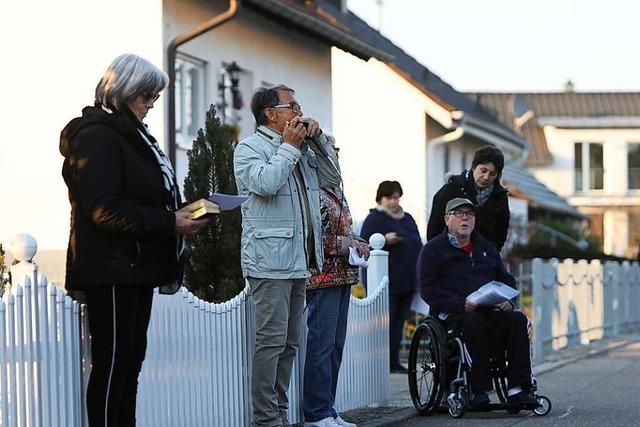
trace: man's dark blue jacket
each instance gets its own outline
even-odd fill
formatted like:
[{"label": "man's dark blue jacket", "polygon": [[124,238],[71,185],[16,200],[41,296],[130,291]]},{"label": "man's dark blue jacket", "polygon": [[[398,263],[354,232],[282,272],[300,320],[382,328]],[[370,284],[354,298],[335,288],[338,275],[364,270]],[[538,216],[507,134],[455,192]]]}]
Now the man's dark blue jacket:
[{"label": "man's dark blue jacket", "polygon": [[463,313],[465,309],[465,300],[467,296],[488,282],[495,280],[515,288],[515,279],[506,269],[496,248],[474,230],[471,237],[473,248],[471,255],[451,244],[445,231],[429,241],[423,248],[418,259],[417,274],[422,297],[430,305],[430,312]]}]

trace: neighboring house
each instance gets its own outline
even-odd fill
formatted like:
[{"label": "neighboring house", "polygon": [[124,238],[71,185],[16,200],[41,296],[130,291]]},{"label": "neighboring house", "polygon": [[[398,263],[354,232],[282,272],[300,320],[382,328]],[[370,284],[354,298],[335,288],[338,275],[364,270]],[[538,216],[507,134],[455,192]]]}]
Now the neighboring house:
[{"label": "neighboring house", "polygon": [[640,231],[640,92],[618,93],[597,92],[593,93],[574,92],[570,84],[565,92],[535,93],[477,93],[472,96],[488,110],[496,114],[502,123],[517,130],[530,141],[531,147],[526,163],[535,176],[590,218],[591,233],[601,239],[603,252],[618,256],[635,257],[638,252],[638,239]]},{"label": "neighboring house", "polygon": [[416,218],[420,231],[424,234],[433,196],[444,182],[447,173],[459,173],[470,166],[474,150],[487,143],[503,149],[507,160],[502,182],[512,190],[510,201],[513,217],[526,224],[530,215],[542,213],[581,220],[584,216],[536,179],[519,161],[527,154],[528,142],[467,95],[456,90],[346,8],[337,8],[325,1],[316,1],[355,36],[372,46],[391,55],[391,60],[379,60],[373,58],[365,62],[338,49],[333,50],[333,95],[334,105],[333,128],[339,145],[346,190],[355,219],[361,221],[375,202],[375,191],[378,183],[386,178],[401,181],[405,194],[400,203]]}]

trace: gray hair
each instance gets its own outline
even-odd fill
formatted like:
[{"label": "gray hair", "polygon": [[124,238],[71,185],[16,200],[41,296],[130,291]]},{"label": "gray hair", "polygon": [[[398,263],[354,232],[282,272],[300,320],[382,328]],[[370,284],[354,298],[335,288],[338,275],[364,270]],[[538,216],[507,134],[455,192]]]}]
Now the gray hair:
[{"label": "gray hair", "polygon": [[95,92],[95,101],[107,107],[119,108],[138,96],[155,95],[167,87],[169,80],[167,74],[145,59],[133,54],[123,54],[113,60],[98,83]]}]

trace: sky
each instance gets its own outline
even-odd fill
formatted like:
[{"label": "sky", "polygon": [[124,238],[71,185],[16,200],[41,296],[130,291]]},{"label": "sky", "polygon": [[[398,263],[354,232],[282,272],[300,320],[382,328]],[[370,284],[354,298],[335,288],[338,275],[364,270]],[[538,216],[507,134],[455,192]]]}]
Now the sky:
[{"label": "sky", "polygon": [[[638,19],[640,15],[640,2],[632,0],[421,0],[383,0],[382,33],[432,71],[459,90],[468,91],[553,91],[562,90],[566,81],[571,78],[577,91],[640,91],[640,65]],[[376,28],[380,27],[379,0],[347,0],[348,8]]]}]

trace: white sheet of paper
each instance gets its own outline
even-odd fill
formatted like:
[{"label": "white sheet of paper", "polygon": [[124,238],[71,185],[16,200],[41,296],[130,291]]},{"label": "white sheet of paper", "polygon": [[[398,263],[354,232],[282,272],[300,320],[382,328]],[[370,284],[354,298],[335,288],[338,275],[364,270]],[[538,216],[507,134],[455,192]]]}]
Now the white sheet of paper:
[{"label": "white sheet of paper", "polygon": [[213,193],[209,198],[209,200],[219,205],[221,211],[226,211],[234,209],[239,206],[249,198],[247,196],[226,194],[218,193]]},{"label": "white sheet of paper", "polygon": [[359,255],[356,249],[350,246],[349,251],[349,263],[354,266],[360,266],[358,267],[368,268],[368,261]]},{"label": "white sheet of paper", "polygon": [[520,292],[503,283],[496,281],[492,281],[487,283],[466,297],[467,301],[471,302],[477,305],[495,305],[506,301],[511,300],[520,294]]},{"label": "white sheet of paper", "polygon": [[410,309],[415,312],[419,313],[425,316],[429,314],[429,310],[430,310],[429,306],[422,298],[419,292],[415,292],[412,300]]}]

